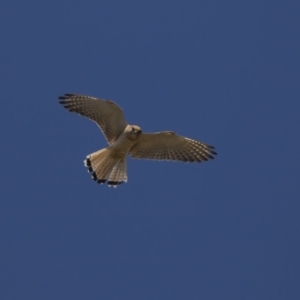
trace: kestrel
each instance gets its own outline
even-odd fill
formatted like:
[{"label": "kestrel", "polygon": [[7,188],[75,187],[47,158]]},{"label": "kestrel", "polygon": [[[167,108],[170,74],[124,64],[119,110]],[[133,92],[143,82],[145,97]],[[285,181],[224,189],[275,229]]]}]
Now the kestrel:
[{"label": "kestrel", "polygon": [[135,125],[130,125],[126,122],[124,114],[121,108],[113,101],[100,99],[88,96],[75,94],[67,94],[59,97],[61,104],[71,112],[75,112],[92,120],[100,127],[107,140],[109,147],[103,149],[95,152],[87,156],[84,164],[92,174],[92,178],[99,183],[103,184],[107,181],[109,186],[117,187],[117,185],[127,182],[126,157],[128,153],[133,158],[145,159],[164,160],[190,162],[197,162],[206,161],[213,158],[217,153],[213,151],[214,147],[204,143],[185,137],[177,135],[175,132],[168,131],[153,133],[143,133],[140,127]]}]

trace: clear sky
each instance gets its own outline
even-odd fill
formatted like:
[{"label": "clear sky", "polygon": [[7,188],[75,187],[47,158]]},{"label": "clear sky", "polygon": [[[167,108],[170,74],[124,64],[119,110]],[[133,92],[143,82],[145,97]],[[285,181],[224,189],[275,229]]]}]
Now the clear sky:
[{"label": "clear sky", "polygon": [[[300,182],[299,177],[300,153],[300,1],[189,1],[77,1],[3,1],[0,12],[1,145],[0,234],[0,299],[128,299],[133,300],[164,299],[231,299],[300,299]],[[218,153],[216,159],[207,163],[193,164],[128,159],[128,182],[115,189],[96,184],[83,166],[85,156],[108,145],[95,123],[63,109],[57,98],[64,93],[80,93],[113,100],[123,107],[128,123],[140,125],[145,132],[169,130],[214,145]]]}]

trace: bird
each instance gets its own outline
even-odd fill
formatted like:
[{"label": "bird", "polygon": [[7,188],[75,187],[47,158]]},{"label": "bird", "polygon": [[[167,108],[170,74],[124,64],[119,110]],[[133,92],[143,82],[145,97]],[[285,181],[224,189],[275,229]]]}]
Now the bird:
[{"label": "bird", "polygon": [[93,121],[99,126],[109,145],[108,147],[87,155],[84,164],[96,182],[102,184],[107,182],[108,186],[116,187],[128,180],[127,173],[127,154],[134,158],[143,159],[176,161],[189,162],[197,162],[208,161],[218,154],[214,151],[215,147],[180,135],[172,131],[166,131],[151,133],[143,133],[141,127],[134,125],[130,125],[126,122],[123,110],[116,103],[112,101],[84,95],[67,93],[59,97],[59,103],[71,112],[75,112],[82,116],[86,117]]}]

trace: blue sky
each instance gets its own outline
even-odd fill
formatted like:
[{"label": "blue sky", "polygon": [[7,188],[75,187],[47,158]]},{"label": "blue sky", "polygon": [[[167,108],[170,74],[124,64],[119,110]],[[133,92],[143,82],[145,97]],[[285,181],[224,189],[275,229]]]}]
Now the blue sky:
[{"label": "blue sky", "polygon": [[[69,1],[3,1],[0,12],[1,27],[0,68],[2,115],[0,119],[1,147],[0,234],[1,238],[0,299],[242,299],[300,299],[299,181],[300,71],[300,1]],[[80,93],[114,100],[122,107],[129,123],[140,125],[145,132],[168,130],[214,145],[218,153],[217,159],[207,163],[191,164],[128,159],[128,183],[115,189],[97,185],[90,177],[83,165],[85,156],[106,146],[106,141],[94,123],[67,111],[59,104],[57,97],[64,93]]]}]

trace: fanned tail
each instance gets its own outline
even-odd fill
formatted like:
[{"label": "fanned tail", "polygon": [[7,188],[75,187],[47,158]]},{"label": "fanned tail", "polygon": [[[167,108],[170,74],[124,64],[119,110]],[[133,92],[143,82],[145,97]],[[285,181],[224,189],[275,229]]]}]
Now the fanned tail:
[{"label": "fanned tail", "polygon": [[120,159],[116,159],[112,157],[110,149],[106,148],[93,153],[87,156],[84,162],[85,166],[89,169],[87,170],[92,173],[92,178],[96,181],[101,184],[105,183],[107,181],[109,186],[116,187],[124,182],[127,182],[126,160],[126,156]]}]

